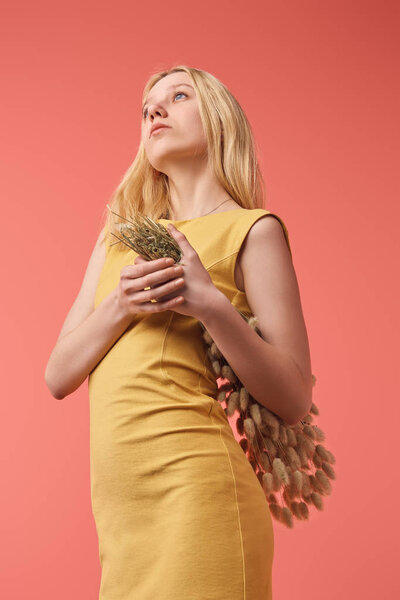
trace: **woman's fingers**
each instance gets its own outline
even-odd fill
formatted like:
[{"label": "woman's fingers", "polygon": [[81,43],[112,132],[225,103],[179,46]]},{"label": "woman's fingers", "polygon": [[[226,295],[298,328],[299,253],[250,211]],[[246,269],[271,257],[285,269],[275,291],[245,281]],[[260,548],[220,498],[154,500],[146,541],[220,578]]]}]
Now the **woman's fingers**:
[{"label": "woman's fingers", "polygon": [[153,303],[152,302],[141,304],[141,312],[161,312],[170,309],[184,301],[184,298],[181,296],[162,302],[158,301]]},{"label": "woman's fingers", "polygon": [[135,265],[126,265],[121,271],[120,276],[124,283],[124,288],[129,293],[144,289],[148,287],[156,286],[160,283],[167,281],[180,275],[183,273],[183,267],[178,265],[174,266],[167,266],[163,259],[158,259],[153,261],[148,261]]},{"label": "woman's fingers", "polygon": [[128,304],[130,312],[134,313],[143,312],[159,312],[166,310],[185,300],[182,296],[177,296],[180,288],[184,286],[184,279],[179,275],[183,275],[183,266],[174,264],[174,259],[169,259],[163,258],[151,260],[146,260],[139,255],[135,259],[135,265],[127,265],[121,269],[119,286],[123,304]]},{"label": "woman's fingers", "polygon": [[179,278],[168,282],[163,285],[161,285],[136,293],[136,298],[138,302],[148,302],[152,300],[156,300],[159,298],[165,299],[163,297],[180,288],[184,285],[184,278]]}]

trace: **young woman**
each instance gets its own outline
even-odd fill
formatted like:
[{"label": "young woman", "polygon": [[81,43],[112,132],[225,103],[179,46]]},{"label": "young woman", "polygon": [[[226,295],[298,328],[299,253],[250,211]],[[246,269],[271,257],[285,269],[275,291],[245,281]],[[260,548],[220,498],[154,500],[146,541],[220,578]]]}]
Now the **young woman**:
[{"label": "young woman", "polygon": [[[241,107],[225,86],[211,74],[184,65],[153,75],[144,89],[140,147],[135,159],[112,198],[110,209],[128,219],[137,210],[167,226],[172,224],[171,233],[184,253],[179,265],[165,259],[147,260],[117,241],[111,232],[119,237],[118,220],[111,211],[95,245],[80,292],[64,324],[46,369],[46,384],[59,400],[74,391],[89,375],[92,508],[99,539],[99,554],[102,570],[99,600],[269,600],[272,596],[273,531],[268,502],[254,470],[234,436],[225,412],[216,398],[217,385],[201,334],[201,321],[241,381],[256,400],[293,425],[310,410],[312,381],[308,340],[286,226],[280,217],[263,208],[263,184],[255,154],[251,129]],[[257,315],[262,339],[248,326],[236,309]]]}]

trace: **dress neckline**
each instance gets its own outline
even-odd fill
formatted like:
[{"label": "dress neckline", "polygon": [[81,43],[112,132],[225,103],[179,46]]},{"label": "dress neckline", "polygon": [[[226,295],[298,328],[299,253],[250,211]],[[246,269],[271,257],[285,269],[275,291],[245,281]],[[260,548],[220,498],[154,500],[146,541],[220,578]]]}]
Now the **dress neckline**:
[{"label": "dress neckline", "polygon": [[248,210],[241,207],[239,208],[232,209],[225,211],[220,211],[222,212],[212,214],[204,215],[190,219],[182,220],[177,220],[165,219],[161,218],[156,221],[165,221],[173,223],[182,223],[194,221],[208,217],[211,217],[228,213],[235,212],[233,211]]}]

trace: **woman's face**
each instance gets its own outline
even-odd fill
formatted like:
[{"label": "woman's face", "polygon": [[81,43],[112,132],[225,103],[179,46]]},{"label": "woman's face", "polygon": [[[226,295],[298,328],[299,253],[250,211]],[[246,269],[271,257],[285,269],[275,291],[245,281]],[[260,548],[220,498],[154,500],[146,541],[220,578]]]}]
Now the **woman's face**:
[{"label": "woman's face", "polygon": [[[167,175],[174,163],[193,157],[204,158],[207,154],[207,142],[200,116],[196,94],[189,76],[183,72],[176,72],[168,75],[161,79],[151,88],[145,101],[142,116],[141,136],[149,161],[155,169]],[[161,124],[169,126],[151,133],[151,127],[156,124]]]}]

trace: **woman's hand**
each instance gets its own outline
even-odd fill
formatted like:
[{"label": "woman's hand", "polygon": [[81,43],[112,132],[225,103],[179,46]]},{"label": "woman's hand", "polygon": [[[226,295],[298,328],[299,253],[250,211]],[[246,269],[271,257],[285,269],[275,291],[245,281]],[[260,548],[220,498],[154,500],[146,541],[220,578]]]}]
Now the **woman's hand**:
[{"label": "woman's hand", "polygon": [[128,315],[133,315],[143,312],[159,312],[171,309],[183,300],[175,295],[168,298],[160,298],[178,289],[178,295],[185,282],[179,280],[183,272],[183,266],[175,265],[173,259],[162,258],[150,261],[142,258],[140,262],[135,260],[135,265],[127,265],[121,269],[119,283],[117,287],[117,299],[119,304]]},{"label": "woman's hand", "polygon": [[[201,321],[217,296],[221,293],[214,284],[208,272],[203,265],[196,251],[189,242],[184,234],[169,223],[167,227],[168,230],[180,247],[183,255],[180,262],[176,266],[182,265],[183,273],[178,277],[183,277],[184,283],[176,292],[168,293],[158,297],[157,302],[151,306],[157,306],[158,302],[172,298],[183,297],[183,300],[167,308],[184,315],[191,316]],[[146,263],[151,263],[157,261],[149,261],[139,255],[134,260],[135,265]]]}]

